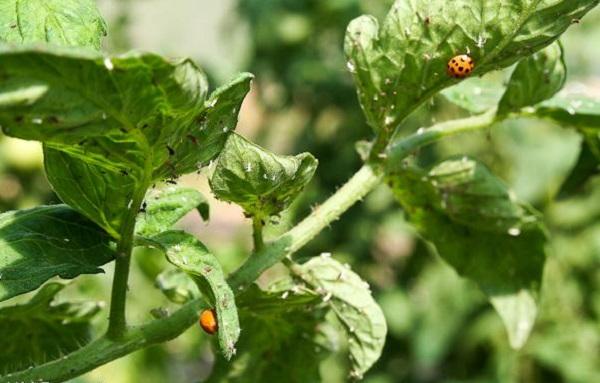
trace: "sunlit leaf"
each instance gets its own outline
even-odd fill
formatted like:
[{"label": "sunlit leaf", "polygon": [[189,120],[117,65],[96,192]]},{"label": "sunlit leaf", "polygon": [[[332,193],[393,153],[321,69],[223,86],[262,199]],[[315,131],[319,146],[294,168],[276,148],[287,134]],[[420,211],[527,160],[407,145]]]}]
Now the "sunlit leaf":
[{"label": "sunlit leaf", "polygon": [[108,59],[96,52],[62,48],[25,48],[0,49],[0,123],[6,135],[44,142],[48,177],[60,198],[92,219],[117,239],[128,209],[122,209],[156,181],[176,177],[205,165],[218,154],[236,124],[240,104],[248,91],[251,75],[244,74],[218,90],[206,101],[207,85],[204,73],[189,60],[170,62],[157,55],[133,53]]},{"label": "sunlit leaf", "polygon": [[448,100],[464,109],[474,113],[482,113],[496,107],[503,95],[505,88],[499,81],[495,81],[488,76],[476,77],[467,79],[457,84],[442,91],[441,94]]},{"label": "sunlit leaf", "polygon": [[546,0],[542,1],[514,0],[498,2],[480,1],[465,1],[397,0],[381,25],[373,16],[361,16],[350,23],[346,35],[345,48],[349,69],[352,73],[357,86],[359,99],[368,122],[375,131],[391,132],[409,113],[440,90],[457,82],[446,74],[447,63],[456,55],[469,54],[475,62],[475,75],[506,67],[550,44],[572,24],[574,20],[578,21],[591,9],[598,4],[598,0]]},{"label": "sunlit leaf", "polygon": [[204,219],[208,219],[209,206],[207,201],[203,195],[198,191],[194,189],[181,187],[169,187],[163,190],[158,190],[147,196],[145,208],[138,216],[138,220],[136,226],[136,233],[143,236],[148,237],[158,234],[169,229],[189,212],[196,208],[201,212]]},{"label": "sunlit leaf", "polygon": [[196,283],[206,300],[216,311],[218,326],[218,337],[221,350],[224,356],[229,360],[236,352],[235,346],[240,333],[237,310],[234,295],[226,281],[221,266],[218,261],[199,240],[187,233],[180,231],[166,231],[155,236],[151,239],[163,248],[169,261],[190,276]]},{"label": "sunlit leaf", "polygon": [[96,2],[92,0],[1,0],[0,5],[0,42],[19,44],[31,42],[47,42],[57,45],[86,46],[99,49],[102,37],[106,35],[106,26],[96,6]]},{"label": "sunlit leaf", "polygon": [[318,162],[310,153],[304,153],[293,156],[280,156],[266,150],[246,140],[235,133],[228,140],[223,151],[219,157],[215,171],[210,181],[211,187],[217,198],[240,205],[248,214],[263,217],[278,214],[290,204],[310,181],[316,169]]}]

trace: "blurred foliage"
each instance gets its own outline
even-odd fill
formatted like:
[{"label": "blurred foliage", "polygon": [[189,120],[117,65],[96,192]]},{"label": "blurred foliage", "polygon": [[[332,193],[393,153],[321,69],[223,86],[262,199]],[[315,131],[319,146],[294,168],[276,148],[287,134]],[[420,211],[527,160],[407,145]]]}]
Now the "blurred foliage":
[{"label": "blurred foliage", "polygon": [[[383,356],[366,377],[366,383],[427,382],[559,382],[588,383],[600,380],[600,176],[590,177],[585,184],[557,196],[579,156],[582,138],[575,132],[550,123],[522,119],[501,124],[488,132],[453,138],[419,152],[419,161],[423,167],[460,152],[477,158],[508,183],[519,197],[544,212],[552,237],[543,287],[541,312],[530,340],[521,352],[512,351],[499,317],[475,286],[459,278],[445,263],[431,254],[410,228],[386,187],[379,188],[301,251],[300,257],[331,251],[339,261],[346,262],[373,286],[375,296],[382,307],[390,329]],[[354,148],[355,141],[370,138],[342,52],[343,37],[348,21],[366,12],[378,16],[387,10],[392,0],[237,0],[237,17],[244,22],[251,53],[240,69],[254,73],[261,127],[256,142],[278,153],[312,152],[320,164],[306,194],[282,217],[282,225],[300,218],[357,170],[361,161]],[[208,340],[196,327],[172,342],[143,350],[74,381],[97,382],[112,373],[115,382],[185,382],[205,380],[213,363]],[[41,150],[36,144],[0,137],[0,207],[2,211],[56,201],[41,171]],[[600,50],[596,49],[600,33],[600,12],[598,8],[563,38],[568,68],[567,87],[577,80],[596,95],[600,94]],[[138,321],[151,319],[150,311],[160,305],[166,310],[173,308],[152,285],[155,277],[166,265],[165,260],[147,249],[136,254],[130,289],[143,294],[131,294],[131,320]],[[434,122],[467,115],[439,96],[404,123],[406,132]],[[131,47],[126,24],[134,16],[129,2],[123,2],[112,17],[108,45],[111,50],[123,51]],[[110,290],[96,277],[85,277],[66,293],[107,298]],[[343,382],[346,359],[334,354],[321,365],[321,374],[325,383]],[[245,255],[239,243],[225,243],[221,249],[214,249],[229,271]]]}]

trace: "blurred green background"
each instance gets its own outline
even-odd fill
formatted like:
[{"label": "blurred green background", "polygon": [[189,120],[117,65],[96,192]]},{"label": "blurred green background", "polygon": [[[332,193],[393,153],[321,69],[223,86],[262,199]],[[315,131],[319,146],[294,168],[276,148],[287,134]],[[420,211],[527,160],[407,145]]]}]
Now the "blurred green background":
[{"label": "blurred green background", "polygon": [[[454,138],[423,150],[419,160],[427,165],[456,153],[468,153],[483,161],[509,184],[517,195],[544,212],[551,234],[539,317],[533,335],[522,351],[512,351],[499,318],[476,287],[460,278],[417,239],[385,186],[375,191],[299,253],[300,259],[326,251],[350,265],[369,282],[388,319],[389,333],[383,356],[365,378],[367,383],[417,382],[600,382],[600,175],[592,176],[564,185],[581,152],[581,138],[574,132],[549,123],[524,119],[507,122],[487,132]],[[343,31],[350,20],[364,13],[383,16],[391,0],[137,0],[103,0],[98,3],[110,27],[105,49],[113,54],[131,49],[155,51],[170,56],[193,56],[206,70],[214,87],[241,70],[256,74],[253,90],[244,104],[238,132],[278,153],[312,152],[321,162],[310,187],[277,224],[268,228],[267,235],[276,235],[324,200],[361,165],[353,145],[371,133],[363,120],[342,52]],[[87,374],[75,382],[198,382],[208,377],[213,361],[210,339],[195,326],[176,340],[138,352]],[[44,177],[38,144],[0,137],[0,205],[2,211],[58,202]],[[180,226],[198,235],[219,257],[227,270],[234,270],[250,250],[250,223],[237,207],[211,200],[212,220],[204,224],[195,213],[185,218]],[[600,8],[569,30],[563,39],[569,71],[567,87],[600,98]],[[147,252],[136,254],[130,286],[129,316],[134,323],[150,320],[150,310],[159,307],[173,309],[153,285],[154,276],[166,265],[160,256]],[[467,115],[439,96],[412,116],[402,129],[407,133],[436,122]],[[72,283],[66,294],[74,298],[93,297],[105,301],[109,295],[111,269],[105,275],[83,276]],[[346,357],[341,353],[330,356],[321,366],[323,382],[346,382]],[[182,183],[199,188],[209,195],[205,174],[184,177]],[[98,332],[104,328],[106,312],[97,317]]]}]

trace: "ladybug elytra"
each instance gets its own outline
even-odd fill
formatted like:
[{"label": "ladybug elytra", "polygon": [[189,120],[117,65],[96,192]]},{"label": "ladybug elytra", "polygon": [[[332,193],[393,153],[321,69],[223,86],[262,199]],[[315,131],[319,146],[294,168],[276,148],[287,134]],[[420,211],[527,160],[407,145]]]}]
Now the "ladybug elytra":
[{"label": "ladybug elytra", "polygon": [[200,315],[199,321],[200,325],[205,332],[212,335],[216,333],[218,329],[218,325],[217,320],[216,313],[214,309],[208,309],[203,311]]},{"label": "ladybug elytra", "polygon": [[462,54],[454,57],[448,62],[447,69],[448,75],[455,78],[464,78],[471,74],[475,66],[472,58],[466,54]]}]

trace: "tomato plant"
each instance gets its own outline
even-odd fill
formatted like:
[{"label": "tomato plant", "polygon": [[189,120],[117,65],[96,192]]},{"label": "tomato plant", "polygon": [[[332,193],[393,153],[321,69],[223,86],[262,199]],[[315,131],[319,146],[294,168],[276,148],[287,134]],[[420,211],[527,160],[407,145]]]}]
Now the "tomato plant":
[{"label": "tomato plant", "polygon": [[[442,258],[461,275],[477,284],[502,318],[511,347],[521,349],[532,331],[536,317],[548,236],[541,213],[517,197],[484,164],[466,153],[425,168],[419,161],[419,149],[449,137],[485,129],[515,118],[550,119],[579,132],[599,159],[600,102],[578,95],[560,93],[567,75],[559,36],[599,3],[594,0],[479,2],[395,1],[383,21],[367,15],[354,19],[347,28],[344,50],[364,118],[373,133],[357,146],[364,164],[341,188],[288,231],[266,242],[262,227],[285,211],[310,182],[319,165],[313,154],[279,155],[249,141],[235,132],[240,108],[251,87],[253,75],[244,72],[211,92],[204,71],[189,59],[174,61],[152,53],[103,54],[100,46],[108,28],[92,1],[52,0],[48,2],[0,0],[0,124],[5,135],[43,142],[45,172],[51,185],[64,204],[12,211],[0,214],[0,297],[3,301],[36,290],[30,301],[0,308],[0,321],[12,332],[0,342],[8,352],[0,358],[1,382],[65,381],[142,348],[172,339],[200,320],[203,328],[214,335],[221,357],[217,359],[211,381],[316,381],[320,362],[340,337],[346,340],[350,379],[360,379],[380,357],[387,333],[386,319],[366,283],[356,273],[326,252],[301,263],[293,255],[381,183],[387,183],[414,228]],[[179,176],[209,168],[211,190],[218,199],[239,205],[252,222],[254,251],[236,271],[226,276],[217,257],[196,236],[172,227],[186,214],[196,208],[204,219],[210,219],[208,202],[198,190],[176,186]],[[141,293],[127,290],[132,250],[137,247],[158,249],[173,267],[161,272],[156,283],[168,299],[181,305],[174,313],[156,312],[154,321],[131,325],[126,318],[127,295]],[[93,337],[89,322],[103,308],[97,302],[54,302],[64,283],[56,281],[100,272],[111,261],[115,266],[106,334]],[[404,125],[411,114],[438,94],[474,114],[464,119],[444,121],[409,134]],[[486,73],[515,66],[506,85],[480,78]],[[285,277],[256,284],[263,272],[280,263],[287,269]]]}]

